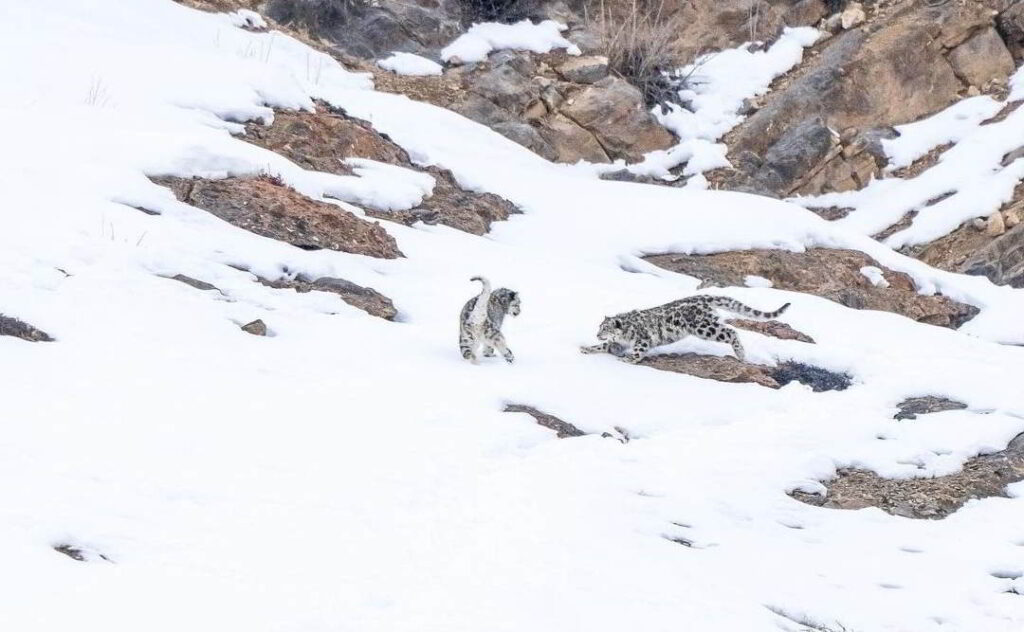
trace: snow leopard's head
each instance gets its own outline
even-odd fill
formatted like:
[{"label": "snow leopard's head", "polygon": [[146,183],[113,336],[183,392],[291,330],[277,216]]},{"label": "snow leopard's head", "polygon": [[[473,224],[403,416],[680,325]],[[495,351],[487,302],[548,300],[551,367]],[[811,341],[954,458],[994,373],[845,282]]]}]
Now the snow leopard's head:
[{"label": "snow leopard's head", "polygon": [[625,324],[621,315],[604,318],[598,330],[597,337],[600,340],[605,340],[614,341],[619,339],[622,335]]}]

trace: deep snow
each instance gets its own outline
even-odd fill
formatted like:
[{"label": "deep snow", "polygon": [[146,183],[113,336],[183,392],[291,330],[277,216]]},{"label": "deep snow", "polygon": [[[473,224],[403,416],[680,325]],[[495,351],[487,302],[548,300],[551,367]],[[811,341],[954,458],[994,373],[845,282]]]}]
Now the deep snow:
[{"label": "deep snow", "polygon": [[[0,245],[0,312],[28,320],[58,340],[34,344],[0,336],[3,429],[0,435],[0,627],[24,632],[70,629],[314,631],[799,630],[787,616],[858,631],[1017,631],[1024,625],[1024,600],[1009,591],[1024,568],[1024,500],[996,498],[975,501],[941,522],[907,520],[872,509],[848,512],[809,507],[786,496],[791,488],[814,489],[840,466],[867,467],[892,478],[947,474],[976,453],[1000,449],[1024,427],[1024,402],[1013,381],[1024,351],[998,342],[1023,342],[1021,292],[934,270],[792,204],[745,195],[601,181],[578,169],[556,166],[457,114],[370,89],[370,81],[279,33],[247,33],[232,16],[200,13],[165,0],[0,3],[0,39],[16,61],[0,68],[0,113],[9,124],[0,158],[5,197]],[[854,310],[811,296],[759,286],[724,292],[762,309],[793,302],[784,320],[818,341],[812,345],[740,332],[751,361],[768,363],[792,359],[852,374],[856,384],[843,392],[815,393],[796,383],[777,390],[697,379],[577,353],[605,314],[655,304],[694,292],[698,281],[646,265],[637,255],[658,252],[711,252],[752,246],[799,250],[816,244],[855,248],[945,294],[980,305],[982,313],[958,332],[920,324],[892,314]],[[408,258],[386,261],[327,251],[308,252],[245,232],[179,202],[144,175],[276,174],[311,197],[355,191],[391,208],[406,208],[432,187],[420,173],[359,162],[362,180],[309,172],[243,140],[239,120],[272,118],[272,108],[310,108],[321,98],[391,135],[418,163],[449,167],[464,187],[502,194],[525,210],[482,238],[442,227],[385,225]],[[524,313],[505,328],[518,362],[469,365],[458,356],[455,320],[476,273],[522,292]],[[394,299],[402,322],[377,320],[329,296],[270,289],[236,266],[264,275],[334,275],[375,288]],[[967,402],[969,408],[895,423],[895,403],[925,393]],[[524,414],[500,413],[507,402],[533,405],[596,435],[560,441]],[[213,283],[224,292],[200,291],[162,277],[181,273]],[[89,562],[75,562],[50,548],[63,542],[94,552]],[[258,339],[237,327],[261,317],[274,335]],[[616,425],[634,438],[627,444],[597,436]],[[721,346],[683,342],[674,348],[724,354]]]}]

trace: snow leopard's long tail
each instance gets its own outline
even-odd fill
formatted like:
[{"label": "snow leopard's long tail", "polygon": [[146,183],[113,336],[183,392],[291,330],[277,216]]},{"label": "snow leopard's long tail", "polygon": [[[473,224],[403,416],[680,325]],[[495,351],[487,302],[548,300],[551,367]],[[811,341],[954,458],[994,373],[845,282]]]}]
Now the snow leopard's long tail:
[{"label": "snow leopard's long tail", "polygon": [[482,287],[481,291],[469,316],[469,323],[473,325],[481,325],[486,318],[492,290],[489,280],[481,276],[474,276],[469,280],[481,282]]},{"label": "snow leopard's long tail", "polygon": [[776,318],[785,312],[791,304],[787,303],[774,311],[766,312],[752,308],[734,299],[726,297],[716,296],[714,297],[709,297],[712,305],[737,314],[750,317],[769,320]]}]

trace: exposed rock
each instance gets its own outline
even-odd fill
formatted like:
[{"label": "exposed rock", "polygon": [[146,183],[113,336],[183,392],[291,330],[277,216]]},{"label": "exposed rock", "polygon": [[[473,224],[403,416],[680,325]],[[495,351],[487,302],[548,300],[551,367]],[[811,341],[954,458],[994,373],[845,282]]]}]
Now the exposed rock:
[{"label": "exposed rock", "polygon": [[394,320],[398,313],[391,299],[385,296],[372,288],[361,286],[344,279],[328,277],[323,277],[311,280],[303,277],[292,279],[285,278],[274,280],[270,280],[256,276],[259,282],[270,287],[281,289],[292,289],[300,293],[304,293],[312,291],[321,291],[336,294],[346,303],[370,314],[388,320]]},{"label": "exposed rock", "polygon": [[540,411],[530,406],[515,404],[509,404],[504,408],[504,412],[517,413],[525,413],[531,415],[539,425],[549,429],[555,431],[558,438],[565,438],[583,436],[587,434],[573,425],[554,416]]},{"label": "exposed rock", "polygon": [[998,15],[996,22],[998,30],[1014,59],[1018,62],[1024,59],[1024,3],[1014,2]]},{"label": "exposed rock", "polygon": [[172,277],[166,277],[185,284],[202,291],[213,290],[220,291],[217,287],[209,283],[181,274],[177,274]]},{"label": "exposed rock", "polygon": [[730,319],[725,322],[735,327],[752,331],[780,339],[787,340],[794,340],[807,343],[812,343],[816,342],[809,336],[792,328],[789,324],[774,320],[768,321],[760,321],[741,319]]},{"label": "exposed rock", "polygon": [[1024,224],[1019,224],[997,239],[984,246],[966,260],[960,267],[963,272],[974,275],[985,276],[998,285],[1008,285],[1015,288],[1024,288]]},{"label": "exposed rock", "polygon": [[406,152],[366,123],[347,117],[343,113],[319,107],[316,113],[284,110],[275,111],[273,124],[268,126],[250,122],[246,127],[246,140],[279,154],[307,169],[331,173],[347,175],[353,173],[343,162],[348,158],[364,158],[386,163],[405,166],[409,162]]},{"label": "exposed rock", "polygon": [[[322,108],[315,112],[278,112],[271,126],[249,125],[247,131],[249,140],[310,169],[347,176],[352,171],[342,162],[348,158],[365,158],[417,170],[405,151],[386,136],[376,131],[369,123],[349,117],[339,110]],[[459,187],[450,171],[436,167],[421,168],[435,178],[434,192],[416,208],[409,211],[386,211],[366,210],[367,214],[376,218],[409,223],[420,221],[431,224],[440,223],[474,234],[486,234],[492,222],[504,220],[519,211],[513,204],[493,194],[467,191]]]},{"label": "exposed rock", "polygon": [[[571,149],[560,145],[553,146],[551,142],[529,123],[513,122],[501,122],[488,124],[494,131],[519,144],[529,149],[535,153],[549,160],[564,160],[561,155],[571,155]],[[561,137],[555,136],[551,138],[557,143],[562,141]]]},{"label": "exposed rock", "polygon": [[311,199],[270,178],[263,177],[229,178],[218,180],[161,177],[153,179],[156,183],[170,188],[180,201],[202,209],[234,225],[259,235],[283,241],[304,249],[328,249],[382,258],[396,258],[402,256],[393,237],[377,223],[364,220],[335,205]]},{"label": "exposed rock", "polygon": [[883,478],[870,471],[851,469],[840,470],[836,478],[826,484],[827,494],[823,496],[794,491],[790,494],[798,500],[817,506],[841,509],[858,509],[866,507],[877,507],[891,514],[909,518],[942,519],[955,512],[971,499],[1006,496],[1006,486],[1024,479],[1024,435],[1019,435],[1002,451],[969,459],[960,472],[946,476],[895,480]]},{"label": "exposed rock", "polygon": [[599,56],[582,56],[580,57],[571,57],[556,68],[556,71],[564,80],[580,84],[592,84],[608,76],[608,58]]},{"label": "exposed rock", "polygon": [[821,368],[794,362],[784,362],[775,367],[742,362],[731,356],[712,356],[693,353],[683,354],[661,354],[648,356],[641,361],[642,365],[658,369],[691,375],[697,377],[731,383],[753,383],[775,389],[796,380],[809,386],[816,392],[831,390],[843,390],[851,384],[849,375],[834,373]]},{"label": "exposed rock", "polygon": [[266,15],[284,25],[306,31],[339,51],[367,59],[379,58],[395,51],[409,52],[436,58],[440,49],[461,33],[461,4],[455,0],[444,0],[429,2],[403,2],[399,0],[378,0],[372,3],[349,0],[267,0]]},{"label": "exposed rock", "polygon": [[[884,19],[872,19],[862,28],[845,31],[822,45],[819,55],[808,55],[806,64],[764,97],[763,105],[725,138],[732,162],[740,173],[726,178],[726,187],[784,196],[795,191],[805,195],[859,188],[885,164],[874,152],[861,156],[867,149],[843,142],[841,153],[826,150],[821,126],[835,130],[885,128],[899,124],[908,123],[941,110],[958,99],[964,85],[945,55],[965,59],[960,71],[976,79],[1005,76],[1008,53],[988,56],[969,53],[980,48],[997,50],[1001,43],[993,41],[992,13],[980,3],[949,3],[932,7],[923,2],[894,4]],[[738,158],[746,153],[764,157],[760,164]],[[786,159],[775,165],[779,154]]]},{"label": "exposed rock", "polygon": [[661,354],[648,356],[641,361],[643,365],[662,370],[686,374],[701,378],[733,383],[753,383],[772,388],[779,388],[780,384],[772,376],[773,367],[744,363],[731,356],[711,356],[692,353],[683,354]]},{"label": "exposed rock", "polygon": [[539,100],[541,86],[532,80],[532,75],[524,74],[514,63],[515,58],[510,58],[504,63],[493,63],[492,67],[474,75],[472,82],[469,86],[470,90],[499,107],[510,111],[516,116],[520,116],[528,103],[534,100]]},{"label": "exposed rock", "polygon": [[980,87],[993,80],[1005,81],[1015,70],[1014,60],[1001,38],[994,28],[990,27],[981,31],[950,52],[948,58],[957,76],[970,85]]},{"label": "exposed rock", "polygon": [[638,161],[649,151],[668,148],[674,142],[672,134],[657,123],[651,114],[644,108],[642,96],[639,90],[620,78],[609,76],[575,93],[562,107],[562,113],[579,125],[592,132],[610,157]]},{"label": "exposed rock", "polygon": [[843,29],[850,29],[863,23],[866,19],[866,15],[863,6],[857,2],[852,2],[841,12],[840,23]]},{"label": "exposed rock", "polygon": [[5,316],[0,313],[0,336],[13,336],[29,342],[49,342],[55,340],[45,332],[16,318]]},{"label": "exposed rock", "polygon": [[258,336],[266,336],[268,331],[266,324],[262,320],[258,319],[241,326],[241,329],[247,333]]},{"label": "exposed rock", "polygon": [[1006,232],[1006,225],[1002,213],[997,211],[988,217],[986,221],[985,234],[990,237],[996,237],[1002,235]]},{"label": "exposed rock", "polygon": [[799,0],[788,9],[783,16],[783,22],[788,26],[795,27],[816,25],[821,20],[825,17],[826,13],[825,3],[820,0]]},{"label": "exposed rock", "polygon": [[609,156],[593,134],[561,114],[555,114],[544,121],[541,133],[554,150],[555,154],[553,159],[565,163],[575,163],[581,160],[593,162],[610,162]]},{"label": "exposed rock", "polygon": [[[891,311],[921,322],[954,328],[958,327],[978,313],[978,308],[954,301],[944,295],[926,296],[918,294],[912,280],[908,275],[885,268],[860,251],[816,248],[800,253],[777,250],[736,251],[710,255],[685,255],[673,254],[650,256],[646,260],[663,268],[703,279],[706,285],[729,286],[744,286],[747,275],[760,276],[771,281],[776,288],[811,293],[837,302],[851,308]],[[875,287],[859,271],[866,266],[880,267],[890,284],[888,288]]]},{"label": "exposed rock", "polygon": [[942,397],[932,396],[922,396],[909,398],[904,400],[898,404],[899,411],[893,418],[897,420],[916,419],[917,415],[928,414],[951,410],[967,409],[967,404]]}]

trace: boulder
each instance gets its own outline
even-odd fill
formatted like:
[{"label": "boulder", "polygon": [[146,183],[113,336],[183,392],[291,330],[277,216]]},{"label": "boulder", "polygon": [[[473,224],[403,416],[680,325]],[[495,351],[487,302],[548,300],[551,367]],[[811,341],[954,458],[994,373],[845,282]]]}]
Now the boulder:
[{"label": "boulder", "polygon": [[947,57],[957,77],[972,86],[981,87],[994,80],[1005,82],[1015,69],[1015,65],[1013,57],[994,28],[987,27],[951,51]]},{"label": "boulder", "polygon": [[584,56],[580,57],[572,57],[557,67],[556,71],[564,80],[579,84],[592,84],[608,76],[608,58],[600,56]]},{"label": "boulder", "polygon": [[388,320],[394,320],[398,313],[391,299],[378,292],[372,288],[361,286],[341,278],[325,277],[310,279],[301,276],[293,279],[285,278],[274,280],[265,279],[257,276],[259,282],[270,287],[281,289],[292,289],[299,293],[318,291],[333,293],[346,303],[370,314]]},{"label": "boulder", "polygon": [[674,143],[674,137],[654,119],[653,115],[644,108],[642,96],[639,90],[621,78],[609,76],[576,92],[562,105],[561,112],[578,125],[591,132],[612,159],[624,158],[630,161],[639,161],[646,152],[671,147]]},{"label": "boulder", "polygon": [[268,332],[266,324],[262,320],[258,319],[241,326],[241,330],[247,333],[257,336],[266,336]]},{"label": "boulder", "polygon": [[539,131],[541,135],[554,150],[554,160],[565,163],[575,163],[581,160],[592,162],[610,162],[609,156],[593,134],[561,114],[555,114],[543,121]]},{"label": "boulder", "polygon": [[49,334],[19,319],[0,314],[0,336],[13,336],[29,342],[50,342],[54,340]]},{"label": "boulder", "polygon": [[1018,224],[1011,229],[978,250],[960,266],[960,270],[967,274],[985,276],[997,285],[1006,285],[1016,288],[1024,288],[1024,224]]}]

